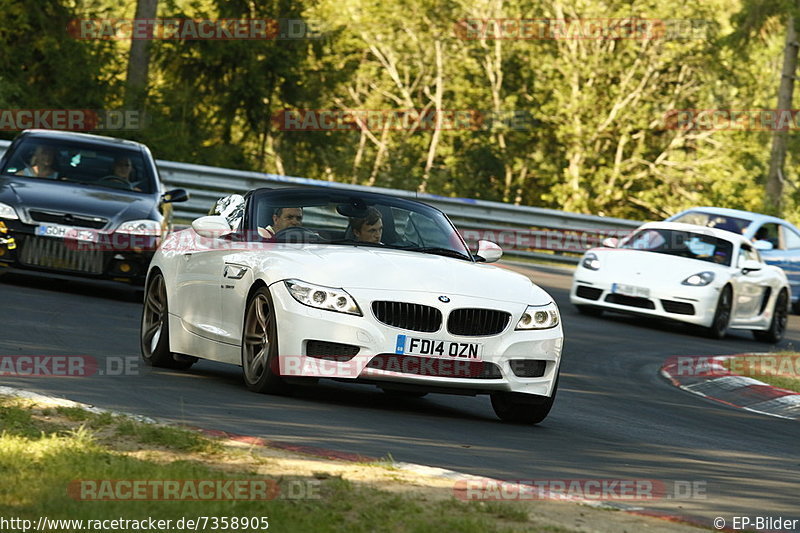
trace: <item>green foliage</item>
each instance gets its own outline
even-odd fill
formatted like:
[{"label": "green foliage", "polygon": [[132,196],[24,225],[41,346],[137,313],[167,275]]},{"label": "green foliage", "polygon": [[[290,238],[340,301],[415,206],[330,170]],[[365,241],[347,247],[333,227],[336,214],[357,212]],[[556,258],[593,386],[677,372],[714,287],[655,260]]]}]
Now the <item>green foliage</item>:
[{"label": "green foliage", "polygon": [[[43,0],[33,3],[20,0],[0,0],[0,10],[3,14],[3,23],[0,29],[0,47],[4,52],[0,57],[0,103],[4,108],[23,109],[61,109],[65,108],[94,109],[103,108],[107,93],[106,81],[103,76],[104,66],[113,61],[113,48],[109,42],[76,40],[66,31],[71,21],[92,14],[84,13],[79,16],[78,11],[58,0]],[[4,138],[13,134],[3,133]]]},{"label": "green foliage", "polygon": [[[692,205],[705,204],[761,210],[771,137],[769,132],[669,129],[666,114],[681,109],[774,109],[782,53],[783,19],[796,5],[788,0],[712,0],[684,5],[679,16],[666,4],[653,0],[583,0],[567,3],[549,0],[533,4],[495,0],[407,0],[381,3],[365,0],[271,1],[173,0],[159,2],[159,18],[302,19],[318,34],[307,39],[153,41],[146,128],[119,134],[150,144],[158,158],[485,199],[637,219],[660,218]],[[0,57],[0,108],[25,109],[44,107],[114,108],[121,106],[129,42],[74,40],[65,29],[72,18],[133,17],[134,0],[122,7],[107,0],[44,0],[35,6],[18,0],[0,0],[6,23],[0,31],[0,46],[10,52]],[[283,110],[470,111],[487,119],[479,127],[432,130],[428,128],[384,128],[341,131],[282,131],[275,119]],[[666,20],[668,33],[634,38],[574,39],[503,39],[465,38],[463,20],[488,21],[504,19],[605,20]],[[795,156],[800,140],[791,132],[786,172],[789,208],[800,203]],[[514,116],[534,119],[513,122]]]}]

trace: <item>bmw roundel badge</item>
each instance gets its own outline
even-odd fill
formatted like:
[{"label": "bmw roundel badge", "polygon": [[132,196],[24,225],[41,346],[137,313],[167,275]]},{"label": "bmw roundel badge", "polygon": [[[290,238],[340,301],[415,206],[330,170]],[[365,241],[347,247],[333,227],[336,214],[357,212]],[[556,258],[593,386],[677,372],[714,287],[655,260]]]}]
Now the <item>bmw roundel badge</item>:
[{"label": "bmw roundel badge", "polygon": [[438,300],[444,303],[449,303],[451,299],[446,296],[443,295],[438,297]]}]

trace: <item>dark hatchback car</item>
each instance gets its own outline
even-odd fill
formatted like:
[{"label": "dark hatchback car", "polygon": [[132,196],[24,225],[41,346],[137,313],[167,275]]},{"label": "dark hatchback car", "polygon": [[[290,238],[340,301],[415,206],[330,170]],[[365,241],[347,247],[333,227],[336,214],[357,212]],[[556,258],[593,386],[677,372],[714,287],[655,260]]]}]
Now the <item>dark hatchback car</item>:
[{"label": "dark hatchback car", "polygon": [[0,267],[73,275],[98,279],[107,279],[138,285],[143,284],[149,262],[160,240],[171,228],[172,203],[186,200],[188,196],[184,189],[165,191],[148,147],[136,142],[87,134],[44,130],[26,130],[17,136],[0,160]]}]

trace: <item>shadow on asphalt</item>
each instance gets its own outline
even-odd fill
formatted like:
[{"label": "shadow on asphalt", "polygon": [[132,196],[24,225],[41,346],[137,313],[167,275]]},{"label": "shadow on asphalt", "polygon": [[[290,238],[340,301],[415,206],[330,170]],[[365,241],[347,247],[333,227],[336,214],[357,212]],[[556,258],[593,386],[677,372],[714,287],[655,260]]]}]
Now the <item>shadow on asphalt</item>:
[{"label": "shadow on asphalt", "polygon": [[[256,407],[260,404],[272,407],[291,404],[303,403],[328,407],[338,406],[368,411],[379,411],[410,414],[418,414],[430,417],[475,421],[479,420],[501,423],[493,414],[488,395],[471,396],[431,393],[422,398],[406,397],[388,394],[372,384],[346,383],[321,378],[316,384],[294,384],[291,395],[285,396],[253,393],[246,388],[242,380],[240,368],[220,363],[201,361],[187,371],[178,371],[148,367],[148,373],[162,376],[170,380],[212,380],[218,385],[223,385],[231,388],[226,394],[227,401],[241,405],[245,403]],[[485,402],[485,415],[456,407],[442,404],[436,400],[446,398],[461,398]]]},{"label": "shadow on asphalt", "polygon": [[141,303],[143,296],[140,290],[117,281],[95,280],[76,278],[65,279],[52,277],[44,273],[14,273],[0,273],[0,284],[4,284],[68,294],[130,302]]}]

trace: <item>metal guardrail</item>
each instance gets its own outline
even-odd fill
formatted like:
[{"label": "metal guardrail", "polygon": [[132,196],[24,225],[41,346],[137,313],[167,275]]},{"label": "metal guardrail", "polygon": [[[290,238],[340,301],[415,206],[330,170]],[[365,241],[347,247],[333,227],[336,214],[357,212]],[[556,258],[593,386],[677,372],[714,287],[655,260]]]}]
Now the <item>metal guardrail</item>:
[{"label": "metal guardrail", "polygon": [[[474,199],[446,197],[409,191],[349,184],[320,180],[222,168],[161,160],[156,161],[162,180],[167,188],[185,188],[190,194],[189,201],[175,205],[175,217],[187,221],[206,214],[217,199],[228,194],[241,193],[260,187],[284,188],[289,187],[328,187],[343,190],[380,192],[394,196],[418,200],[444,211],[469,243],[473,244],[479,239],[493,240],[502,246],[506,256],[576,264],[584,249],[597,245],[605,236],[625,234],[642,223],[623,219],[570,213],[549,209],[514,205]],[[11,143],[0,140],[0,156]]]}]

